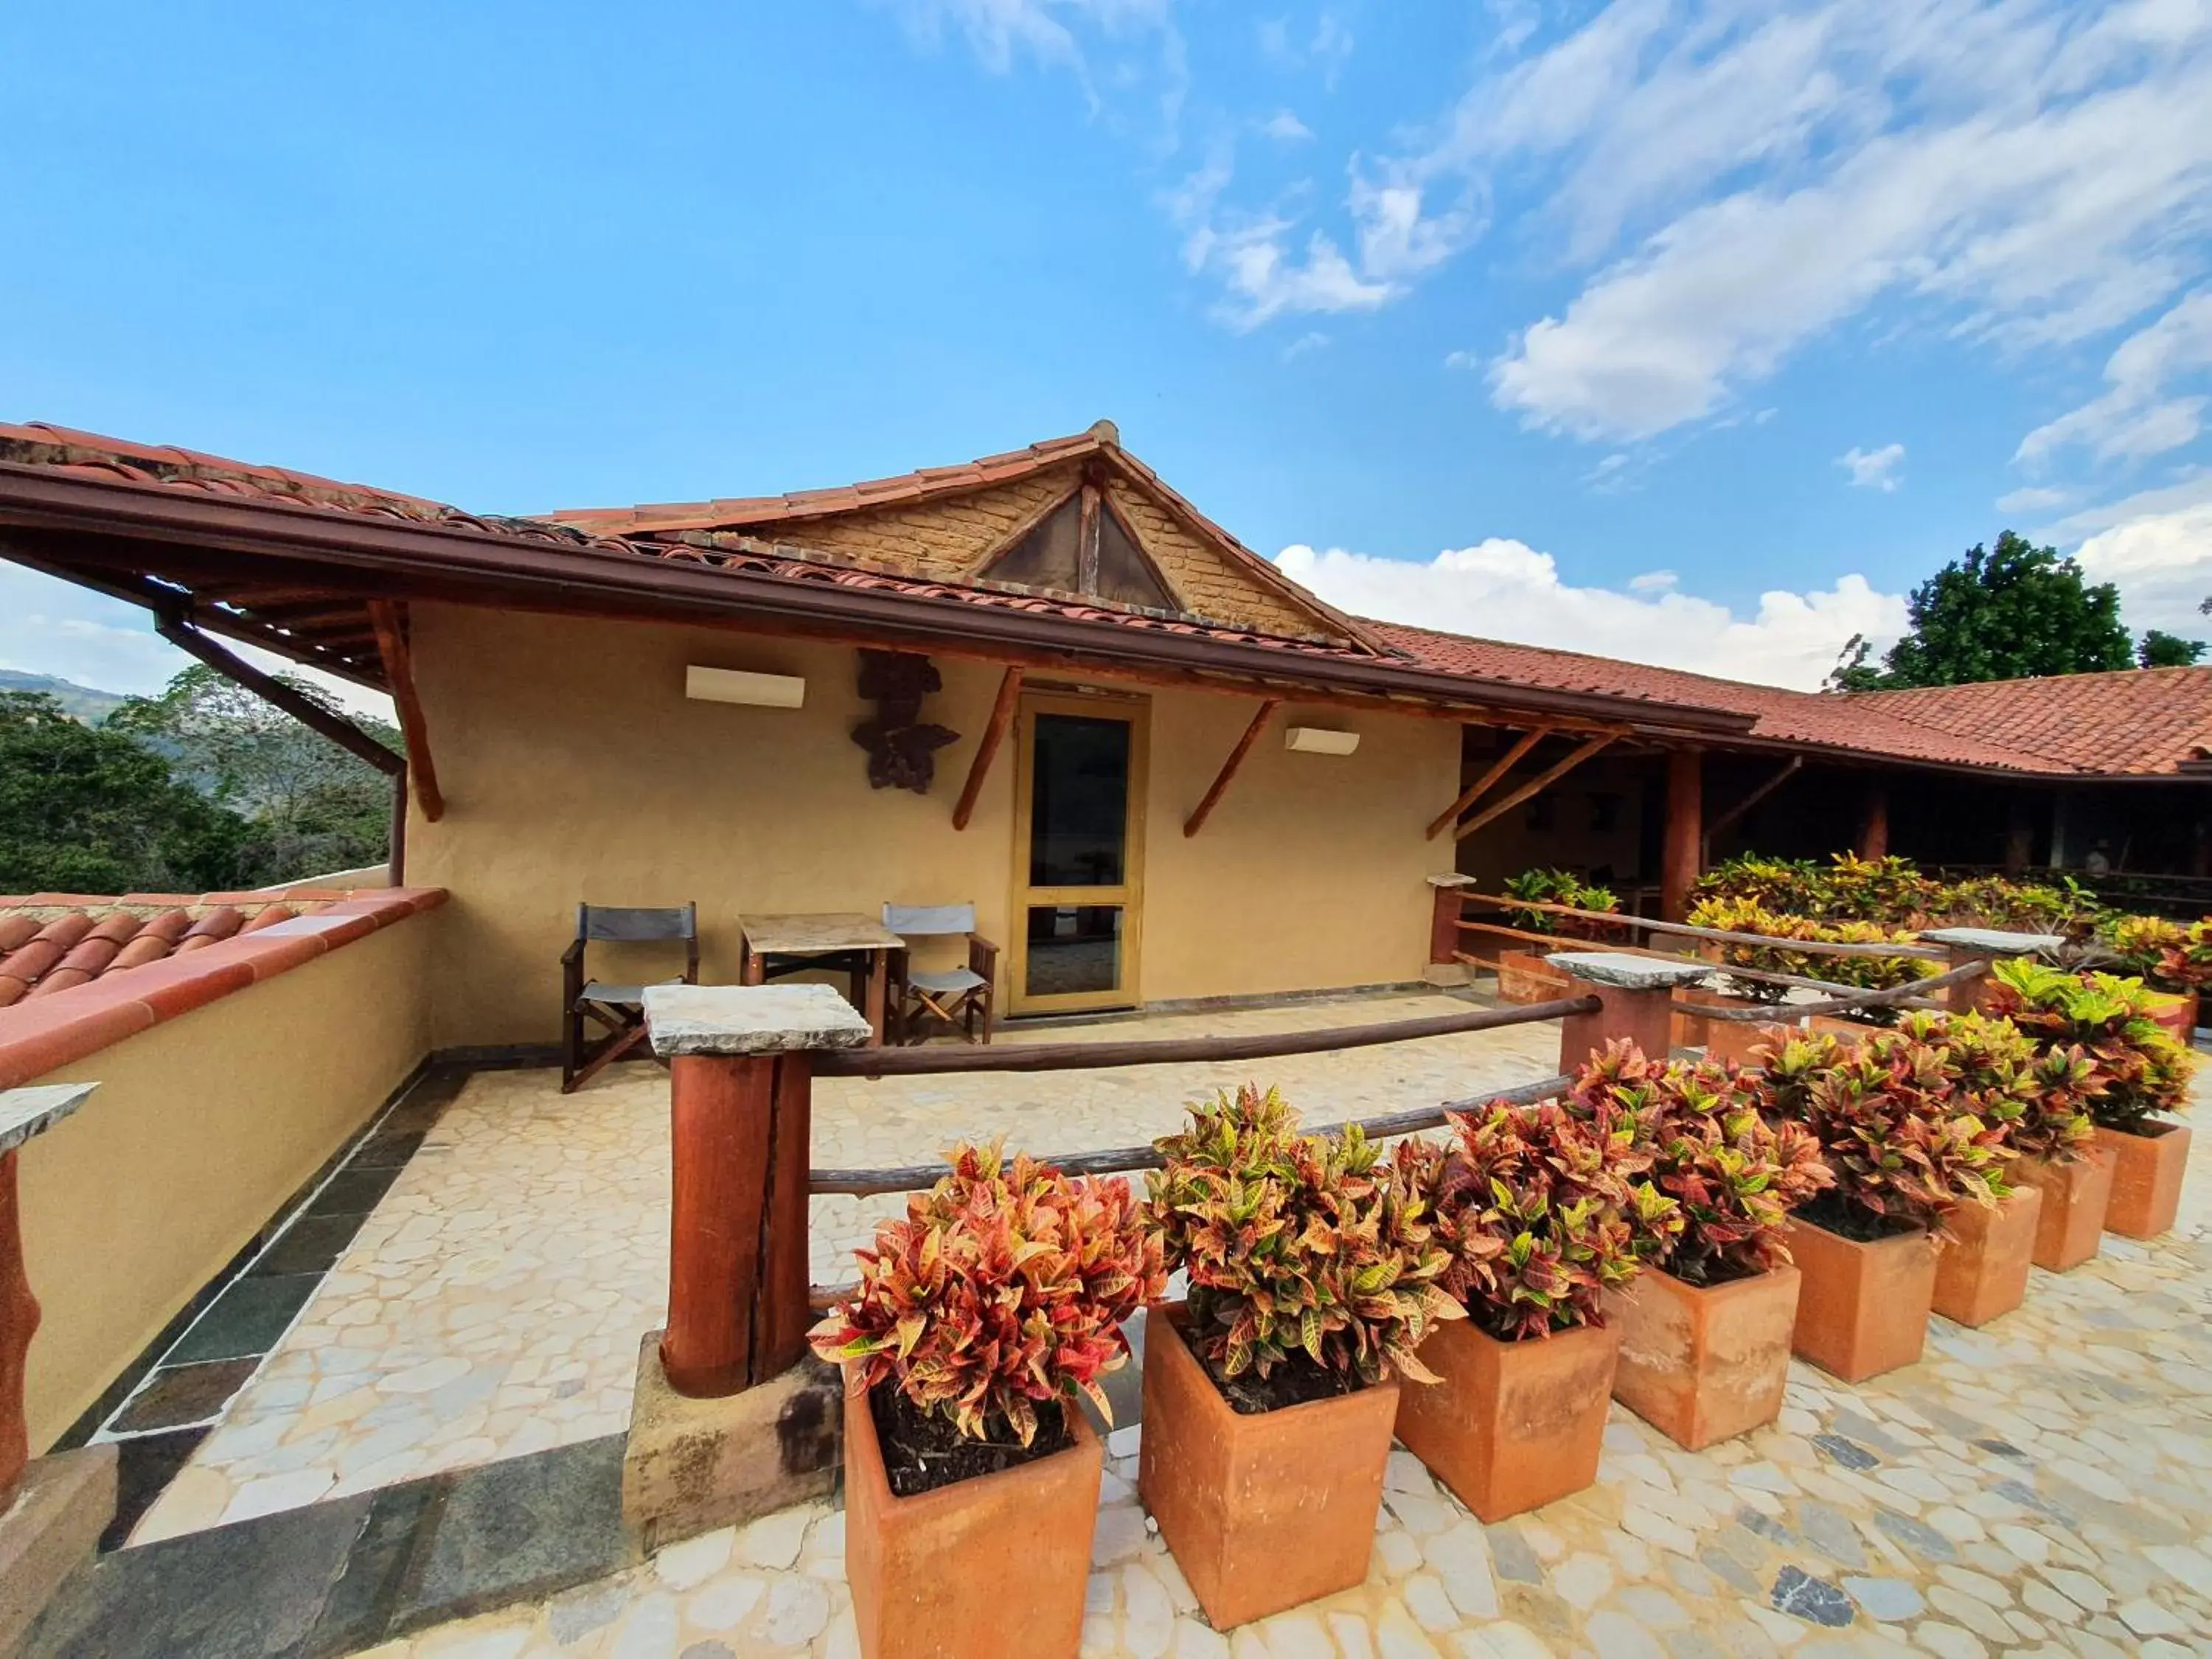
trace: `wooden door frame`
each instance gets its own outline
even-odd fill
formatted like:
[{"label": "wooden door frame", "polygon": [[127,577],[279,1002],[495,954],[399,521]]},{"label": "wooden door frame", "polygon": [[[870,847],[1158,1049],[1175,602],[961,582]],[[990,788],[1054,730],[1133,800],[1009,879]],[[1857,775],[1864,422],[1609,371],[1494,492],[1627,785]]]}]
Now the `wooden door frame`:
[{"label": "wooden door frame", "polygon": [[[1031,1014],[1141,1007],[1140,975],[1151,698],[1138,694],[1024,689],[1015,715],[1016,757],[1007,988],[1009,1013]],[[1131,725],[1123,880],[1118,886],[1035,888],[1029,884],[1036,715],[1039,714],[1125,720]],[[1047,904],[1074,906],[1088,903],[1118,907],[1122,914],[1119,986],[1110,991],[1025,995],[1029,953],[1028,913],[1032,907]]]}]

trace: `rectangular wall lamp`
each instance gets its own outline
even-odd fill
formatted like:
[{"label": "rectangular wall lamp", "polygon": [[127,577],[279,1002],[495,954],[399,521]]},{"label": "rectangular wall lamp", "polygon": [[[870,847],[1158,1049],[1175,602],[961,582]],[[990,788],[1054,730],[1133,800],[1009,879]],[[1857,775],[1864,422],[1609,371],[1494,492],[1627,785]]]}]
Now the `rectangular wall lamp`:
[{"label": "rectangular wall lamp", "polygon": [[1292,752],[1345,756],[1353,753],[1358,746],[1361,736],[1358,732],[1303,726],[1291,726],[1286,731],[1286,747]]},{"label": "rectangular wall lamp", "polygon": [[798,708],[803,705],[805,686],[805,678],[687,665],[685,694],[688,699],[776,708]]}]

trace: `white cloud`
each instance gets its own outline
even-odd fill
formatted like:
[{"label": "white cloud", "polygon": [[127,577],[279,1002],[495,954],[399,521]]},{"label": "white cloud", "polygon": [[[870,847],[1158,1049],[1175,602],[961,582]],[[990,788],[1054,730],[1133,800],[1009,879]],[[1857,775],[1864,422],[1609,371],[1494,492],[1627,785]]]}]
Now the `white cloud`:
[{"label": "white cloud", "polygon": [[1854,633],[1885,643],[1906,626],[1905,598],[1877,592],[1859,574],[1844,575],[1830,589],[1802,593],[1778,590],[1764,593],[1755,615],[1739,618],[1723,605],[1674,590],[1673,572],[1652,572],[1632,580],[1629,592],[1563,581],[1553,557],[1513,539],[1493,538],[1419,562],[1293,544],[1276,556],[1280,568],[1331,603],[1357,614],[1490,637],[1550,646],[1762,683],[1816,690]]},{"label": "white cloud", "polygon": [[2157,628],[2192,638],[2212,638],[2212,620],[2199,613],[2198,605],[2212,593],[2212,473],[2199,473],[2184,480],[2075,514],[2061,526],[2085,536],[2075,555],[2093,580],[2114,581],[2121,589],[2123,618],[2136,630]]},{"label": "white cloud", "polygon": [[2212,367],[2212,287],[2194,292],[2121,344],[2112,354],[2103,373],[2108,388],[2102,395],[2030,432],[2021,442],[2014,459],[2033,465],[2047,461],[2055,452],[2070,445],[2086,446],[2101,460],[2136,459],[2163,453],[2192,441],[2200,430],[2205,397],[2166,398],[2162,395],[2172,379]]},{"label": "white cloud", "polygon": [[1288,362],[1313,351],[1323,349],[1331,343],[1331,337],[1326,333],[1313,330],[1301,336],[1285,348],[1281,355],[1284,361]]},{"label": "white cloud", "polygon": [[1085,57],[1071,23],[1096,27],[1111,33],[1158,27],[1167,20],[1170,0],[881,0],[895,9],[915,33],[934,45],[949,28],[957,30],[985,67],[997,73],[1008,72],[1024,53],[1042,63],[1080,68]]},{"label": "white cloud", "polygon": [[1279,111],[1261,125],[1260,131],[1267,136],[1279,142],[1292,143],[1309,141],[1314,137],[1313,131],[1292,112],[1286,108]]},{"label": "white cloud", "polygon": [[2063,506],[2074,498],[2071,491],[2060,488],[2031,486],[2014,489],[1996,499],[1994,505],[1999,511],[2008,513],[2037,513]]},{"label": "white cloud", "polygon": [[1291,250],[1293,221],[1273,210],[1254,215],[1221,209],[1220,199],[1233,178],[1233,152],[1226,143],[1218,143],[1205,161],[1163,198],[1170,216],[1184,231],[1183,258],[1188,270],[1215,275],[1227,292],[1214,311],[1222,320],[1243,331],[1279,316],[1376,310],[1396,292],[1392,283],[1363,278],[1326,232],[1312,230],[1301,252]]},{"label": "white cloud", "polygon": [[1875,489],[1884,492],[1894,492],[1901,481],[1897,475],[1905,456],[1905,447],[1900,442],[1893,442],[1870,452],[1854,447],[1837,459],[1837,465],[1848,471],[1852,487]]}]

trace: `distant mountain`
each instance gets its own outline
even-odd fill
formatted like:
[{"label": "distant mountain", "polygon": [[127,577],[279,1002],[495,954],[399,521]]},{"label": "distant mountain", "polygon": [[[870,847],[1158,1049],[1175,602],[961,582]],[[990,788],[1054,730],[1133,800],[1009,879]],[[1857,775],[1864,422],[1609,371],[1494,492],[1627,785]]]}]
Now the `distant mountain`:
[{"label": "distant mountain", "polygon": [[123,696],[83,686],[58,677],[0,668],[0,692],[40,692],[53,696],[68,714],[88,724],[98,724],[126,699]]}]

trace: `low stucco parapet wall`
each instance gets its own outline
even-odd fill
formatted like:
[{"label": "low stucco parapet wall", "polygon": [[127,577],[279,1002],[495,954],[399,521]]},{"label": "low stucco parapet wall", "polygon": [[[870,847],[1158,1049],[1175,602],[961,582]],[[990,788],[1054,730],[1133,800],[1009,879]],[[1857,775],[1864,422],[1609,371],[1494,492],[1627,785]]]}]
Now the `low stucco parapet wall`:
[{"label": "low stucco parapet wall", "polygon": [[49,1448],[386,1101],[428,1052],[432,910],[445,896],[439,890],[396,890],[297,920],[316,925],[287,934],[275,927],[0,1010],[0,1088],[31,1083],[96,1082],[100,1086],[82,1109],[20,1151],[20,1204],[26,1266],[43,1315],[28,1356],[27,1413],[33,1449]]}]

